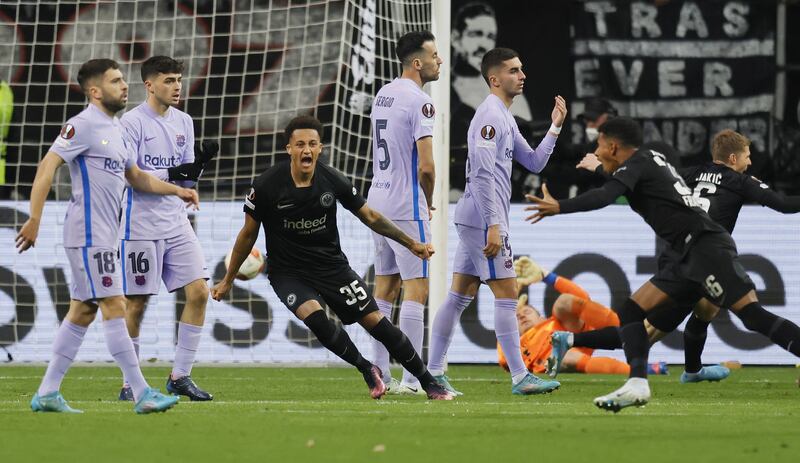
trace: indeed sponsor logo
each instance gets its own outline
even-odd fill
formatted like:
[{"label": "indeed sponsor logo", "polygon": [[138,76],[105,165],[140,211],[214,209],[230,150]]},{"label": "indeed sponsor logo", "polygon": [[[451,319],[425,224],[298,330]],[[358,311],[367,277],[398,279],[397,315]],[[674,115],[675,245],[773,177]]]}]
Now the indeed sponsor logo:
[{"label": "indeed sponsor logo", "polygon": [[295,221],[284,218],[283,224],[285,229],[296,230],[306,230],[315,228],[321,226],[325,225],[327,216],[323,215],[322,217],[315,219],[301,219]]},{"label": "indeed sponsor logo", "polygon": [[105,157],[103,166],[105,170],[108,170],[114,172],[120,172],[126,169],[124,164],[117,160],[110,159]]},{"label": "indeed sponsor logo", "polygon": [[177,156],[168,157],[153,155],[147,155],[147,153],[144,157],[144,164],[154,167],[173,167],[178,166],[180,162],[180,158]]}]

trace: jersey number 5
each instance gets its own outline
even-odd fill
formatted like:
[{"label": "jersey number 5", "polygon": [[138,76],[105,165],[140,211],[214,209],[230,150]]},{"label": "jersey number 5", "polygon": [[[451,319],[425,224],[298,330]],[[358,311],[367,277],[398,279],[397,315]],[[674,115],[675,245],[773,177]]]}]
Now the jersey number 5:
[{"label": "jersey number 5", "polygon": [[357,280],[353,280],[350,284],[342,287],[339,290],[341,294],[347,295],[348,299],[344,302],[348,305],[352,305],[359,301],[363,301],[368,297],[366,292],[363,287],[360,286],[360,282]]},{"label": "jersey number 5", "polygon": [[379,166],[380,170],[385,170],[389,167],[390,163],[390,155],[387,141],[383,138],[380,131],[386,129],[388,124],[388,120],[384,119],[377,119],[375,123],[375,136],[377,140],[377,148],[383,150],[384,158],[379,161]]}]

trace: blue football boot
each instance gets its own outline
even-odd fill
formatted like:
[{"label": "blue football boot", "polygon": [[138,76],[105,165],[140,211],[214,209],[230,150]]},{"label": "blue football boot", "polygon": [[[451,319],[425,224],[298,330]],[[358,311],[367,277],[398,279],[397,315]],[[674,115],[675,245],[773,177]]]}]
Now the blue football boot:
[{"label": "blue football boot", "polygon": [[31,409],[35,412],[48,412],[71,413],[83,413],[83,411],[71,408],[58,390],[39,397],[37,392],[33,397],[31,403]]}]

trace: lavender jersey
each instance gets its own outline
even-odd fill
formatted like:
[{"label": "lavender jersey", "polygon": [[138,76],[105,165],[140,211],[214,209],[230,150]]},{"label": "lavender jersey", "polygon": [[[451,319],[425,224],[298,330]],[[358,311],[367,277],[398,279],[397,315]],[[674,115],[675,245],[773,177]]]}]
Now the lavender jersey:
[{"label": "lavender jersey", "polygon": [[77,247],[117,247],[120,207],[126,180],[123,172],[134,165],[134,159],[119,118],[109,116],[96,106],[91,103],[87,108],[67,121],[49,150],[57,154],[68,164],[71,178],[72,193],[65,220],[63,231],[64,246],[68,248]]},{"label": "lavender jersey", "polygon": [[554,148],[557,137],[548,133],[536,149],[532,149],[519,131],[517,124],[512,114],[499,97],[490,94],[477,109],[468,129],[468,155],[466,171],[466,185],[464,193],[457,203],[454,223],[482,229],[499,223],[501,230],[507,231],[511,192],[512,160],[516,160],[530,171],[538,173],[545,167]]},{"label": "lavender jersey", "polygon": [[[168,180],[168,168],[194,161],[194,130],[191,116],[173,107],[168,108],[164,116],[160,116],[145,102],[122,116],[121,121],[128,133],[137,157],[136,162],[141,170],[145,171],[164,181]],[[127,188],[123,208],[121,232],[122,238],[126,240],[153,240],[171,238],[191,229],[184,202],[176,196],[146,193]]]},{"label": "lavender jersey", "polygon": [[432,136],[435,111],[430,97],[411,79],[399,78],[381,88],[372,105],[371,118],[373,141],[373,176],[367,199],[370,206],[392,220],[429,220],[428,205],[418,180],[418,155],[416,143],[419,139]]}]

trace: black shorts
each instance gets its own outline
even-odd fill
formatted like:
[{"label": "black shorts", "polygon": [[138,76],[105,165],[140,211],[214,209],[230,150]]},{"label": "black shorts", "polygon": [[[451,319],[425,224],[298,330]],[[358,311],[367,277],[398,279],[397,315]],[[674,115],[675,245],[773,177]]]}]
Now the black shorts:
[{"label": "black shorts", "polygon": [[296,310],[304,303],[310,300],[314,300],[331,308],[344,325],[349,325],[359,320],[369,313],[377,311],[378,307],[367,286],[363,279],[349,267],[345,267],[340,272],[320,278],[314,278],[310,276],[297,276],[269,274],[269,280],[275,292],[288,309],[296,315]]},{"label": "black shorts", "polygon": [[680,261],[673,259],[663,264],[650,282],[663,291],[680,307],[691,309],[699,299],[704,297],[719,307],[730,307],[755,287],[740,262],[734,241],[727,233],[706,233],[701,235]]}]

